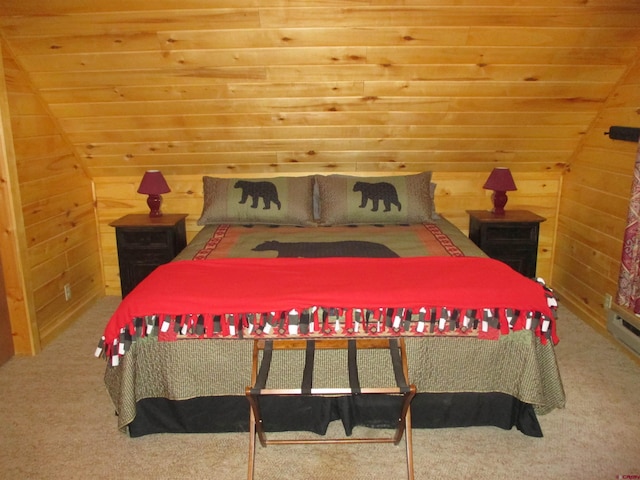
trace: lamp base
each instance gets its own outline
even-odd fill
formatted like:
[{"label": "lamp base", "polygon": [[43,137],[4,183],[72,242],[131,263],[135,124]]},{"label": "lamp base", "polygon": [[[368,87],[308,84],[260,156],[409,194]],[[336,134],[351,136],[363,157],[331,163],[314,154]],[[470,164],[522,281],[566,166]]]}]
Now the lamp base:
[{"label": "lamp base", "polygon": [[147,200],[147,204],[150,209],[149,217],[160,217],[163,215],[160,209],[162,203],[162,199],[161,195],[157,194],[149,194]]},{"label": "lamp base", "polygon": [[504,215],[505,213],[504,207],[507,203],[508,199],[507,195],[505,191],[495,191],[492,195],[492,199],[494,207],[492,211],[493,215]]}]

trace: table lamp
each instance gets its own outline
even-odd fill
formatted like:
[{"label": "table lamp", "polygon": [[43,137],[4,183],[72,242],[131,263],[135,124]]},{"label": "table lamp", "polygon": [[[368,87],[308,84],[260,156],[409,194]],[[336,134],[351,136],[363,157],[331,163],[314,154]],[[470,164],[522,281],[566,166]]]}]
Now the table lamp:
[{"label": "table lamp", "polygon": [[505,213],[504,207],[508,200],[506,192],[517,190],[516,186],[510,171],[508,168],[500,167],[493,169],[487,180],[483,186],[484,189],[493,190],[492,199],[494,207],[492,211],[495,215],[504,215]]},{"label": "table lamp", "polygon": [[143,177],[137,192],[148,195],[147,202],[150,209],[149,217],[159,217],[163,215],[160,209],[162,202],[161,194],[170,192],[171,191],[162,174],[159,170],[147,170]]}]

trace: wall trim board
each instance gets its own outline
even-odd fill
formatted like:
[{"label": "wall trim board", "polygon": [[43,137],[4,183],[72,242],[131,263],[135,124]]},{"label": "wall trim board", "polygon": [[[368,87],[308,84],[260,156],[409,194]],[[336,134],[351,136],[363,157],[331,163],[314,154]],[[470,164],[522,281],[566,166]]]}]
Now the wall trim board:
[{"label": "wall trim board", "polygon": [[[21,205],[18,177],[13,141],[8,98],[4,70],[4,62],[0,60],[0,180],[0,199],[2,200],[0,210],[0,226],[2,230],[0,237],[0,246],[3,258],[3,271],[13,338],[15,353],[31,355],[38,353],[41,348],[36,319],[30,276],[27,267],[27,249]],[[0,53],[4,50],[0,44]]]}]

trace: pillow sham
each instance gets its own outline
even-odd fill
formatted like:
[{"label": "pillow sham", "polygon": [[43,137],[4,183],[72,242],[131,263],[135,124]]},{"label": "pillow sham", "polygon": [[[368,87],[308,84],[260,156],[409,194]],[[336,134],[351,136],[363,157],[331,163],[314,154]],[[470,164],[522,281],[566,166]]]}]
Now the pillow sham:
[{"label": "pillow sham", "polygon": [[319,222],[322,226],[361,224],[406,224],[431,222],[434,218],[433,188],[431,184],[431,172],[423,172],[418,174],[382,177],[364,177],[341,175],[316,176],[319,198]]},{"label": "pillow sham", "polygon": [[281,225],[315,225],[313,214],[313,176],[262,178],[223,178],[203,176],[203,211],[196,224],[203,226],[213,224],[258,224]]}]

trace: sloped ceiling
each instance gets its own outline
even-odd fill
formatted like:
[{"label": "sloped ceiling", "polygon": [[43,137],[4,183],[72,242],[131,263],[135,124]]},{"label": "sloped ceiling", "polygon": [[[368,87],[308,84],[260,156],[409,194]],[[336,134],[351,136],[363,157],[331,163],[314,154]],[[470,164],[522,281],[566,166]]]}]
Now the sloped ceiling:
[{"label": "sloped ceiling", "polygon": [[0,29],[6,53],[14,57],[67,136],[92,176],[137,175],[148,167],[160,167],[167,173],[277,171],[376,170],[387,169],[475,171],[506,160],[514,170],[561,170],[579,146],[583,134],[596,122],[599,110],[638,55],[640,44],[640,0],[351,0],[157,0],[47,0],[1,0]]}]

